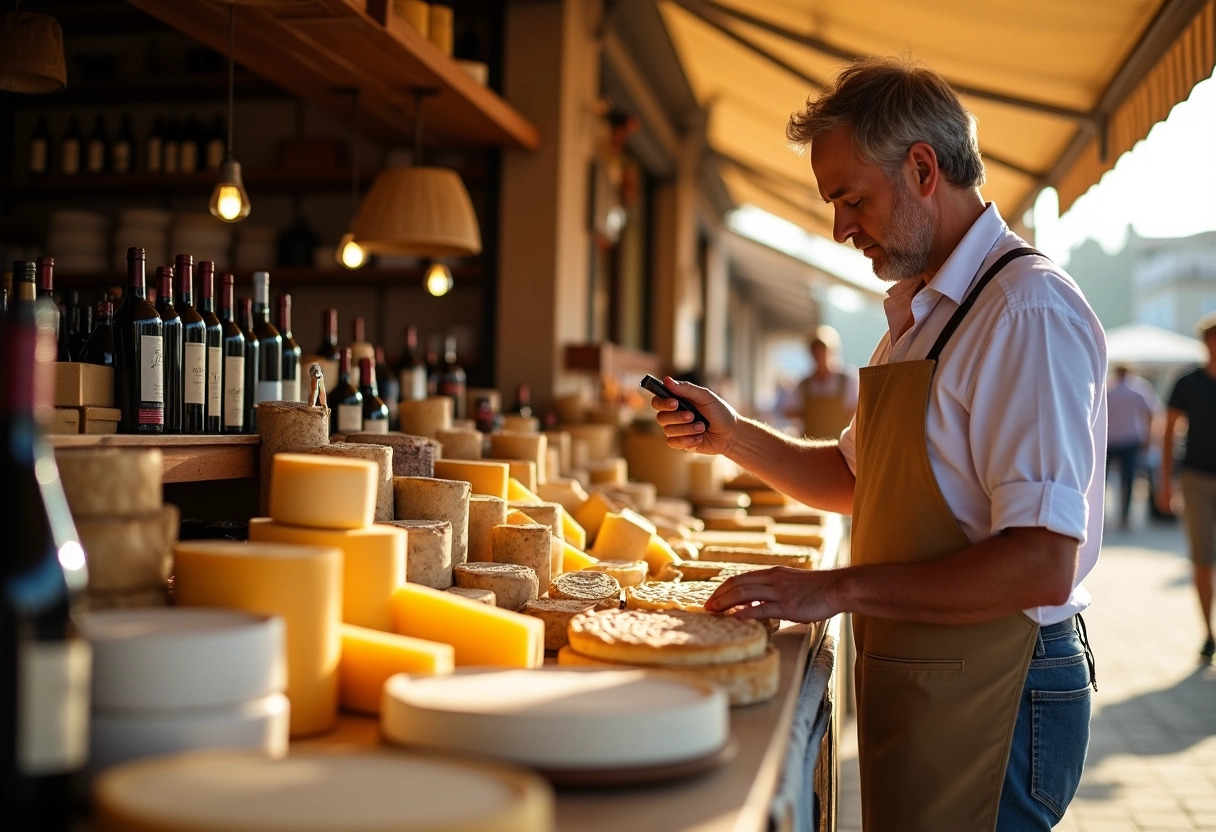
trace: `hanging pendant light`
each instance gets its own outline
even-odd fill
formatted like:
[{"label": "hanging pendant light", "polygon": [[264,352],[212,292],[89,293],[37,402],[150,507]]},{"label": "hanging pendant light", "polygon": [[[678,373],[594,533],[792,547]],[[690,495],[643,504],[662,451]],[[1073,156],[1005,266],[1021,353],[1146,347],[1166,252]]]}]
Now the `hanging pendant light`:
[{"label": "hanging pendant light", "polygon": [[233,108],[235,19],[235,3],[230,6],[229,35],[229,49],[227,139],[225,159],[220,167],[218,181],[211,195],[209,206],[212,215],[225,222],[237,222],[247,217],[251,211],[251,205],[243,184],[240,163],[235,160],[232,153],[233,135]]},{"label": "hanging pendant light", "polygon": [[427,257],[471,256],[481,252],[480,231],[471,199],[459,175],[451,169],[422,166],[422,98],[435,91],[415,89],[414,157],[412,166],[385,169],[377,175],[361,204],[351,228],[354,238],[370,253]]},{"label": "hanging pendant light", "polygon": [[[358,160],[359,132],[358,125],[359,103],[359,92],[356,88],[350,90],[352,98],[351,179],[351,200],[352,220],[359,205],[359,167]],[[349,269],[357,269],[366,264],[367,253],[361,245],[356,241],[353,233],[348,231],[341,239],[335,252],[335,256],[339,264]]]},{"label": "hanging pendant light", "polygon": [[0,18],[0,90],[29,94],[58,92],[66,86],[66,68],[61,27],[54,17],[44,14],[21,11],[17,1],[14,11],[6,13]]},{"label": "hanging pendant light", "polygon": [[440,261],[435,261],[430,264],[424,279],[424,285],[429,294],[436,297],[440,297],[448,293],[454,286],[454,278],[448,266]]}]

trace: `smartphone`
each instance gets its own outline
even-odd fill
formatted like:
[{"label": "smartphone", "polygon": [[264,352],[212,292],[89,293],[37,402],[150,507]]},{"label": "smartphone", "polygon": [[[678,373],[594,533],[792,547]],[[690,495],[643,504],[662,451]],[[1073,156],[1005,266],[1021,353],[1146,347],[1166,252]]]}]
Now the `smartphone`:
[{"label": "smartphone", "polygon": [[700,421],[709,427],[708,420],[690,403],[674,394],[657,378],[647,373],[640,382],[640,386],[655,395],[664,398],[675,398],[678,404],[677,410],[687,411],[693,414],[693,421]]}]

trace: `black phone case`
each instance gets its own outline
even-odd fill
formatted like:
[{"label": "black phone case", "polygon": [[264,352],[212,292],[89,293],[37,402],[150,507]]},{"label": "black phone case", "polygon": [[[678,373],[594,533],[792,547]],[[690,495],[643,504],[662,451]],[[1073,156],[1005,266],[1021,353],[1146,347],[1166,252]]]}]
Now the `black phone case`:
[{"label": "black phone case", "polygon": [[700,421],[708,427],[708,420],[690,403],[674,394],[657,378],[647,373],[640,381],[640,386],[656,396],[667,398],[675,398],[678,404],[677,410],[684,410],[692,413],[695,421]]}]

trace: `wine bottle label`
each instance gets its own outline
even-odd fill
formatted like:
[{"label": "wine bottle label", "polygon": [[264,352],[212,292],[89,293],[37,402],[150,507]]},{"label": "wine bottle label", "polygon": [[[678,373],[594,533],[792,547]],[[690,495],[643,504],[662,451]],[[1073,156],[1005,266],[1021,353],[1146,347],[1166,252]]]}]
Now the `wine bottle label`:
[{"label": "wine bottle label", "polygon": [[358,404],[339,404],[337,408],[338,422],[338,432],[345,433],[353,433],[363,431],[362,407]]},{"label": "wine bottle label", "polygon": [[277,380],[259,380],[257,386],[255,404],[265,401],[283,401],[283,386],[281,381]]},{"label": "wine bottle label", "polygon": [[162,162],[163,144],[160,137],[149,137],[146,148],[147,154],[146,165],[147,172],[160,172],[162,169]]},{"label": "wine bottle label", "polygon": [[387,434],[388,430],[388,420],[384,419],[369,419],[364,421],[362,431],[368,433],[380,433]]},{"label": "wine bottle label", "polygon": [[207,401],[206,414],[208,418],[221,416],[222,388],[222,373],[223,359],[221,347],[207,347]]},{"label": "wine bottle label", "polygon": [[89,173],[101,173],[104,169],[104,145],[100,142],[92,141],[87,144],[86,157],[86,168]]},{"label": "wine bottle label", "polygon": [[402,370],[399,376],[401,400],[421,400],[427,398],[428,393],[426,369],[423,365],[415,368]]},{"label": "wine bottle label", "polygon": [[163,146],[163,151],[162,168],[165,173],[173,174],[178,172],[179,166],[179,154],[180,150],[179,145],[175,142],[165,142]]},{"label": "wine bottle label", "polygon": [[154,335],[140,335],[140,354],[142,363],[140,369],[140,402],[164,404],[164,370],[163,337]]},{"label": "wine bottle label", "polygon": [[243,356],[226,356],[224,360],[224,403],[223,423],[224,427],[242,427],[244,414],[244,382],[245,360]]},{"label": "wine bottle label", "polygon": [[112,160],[112,170],[116,173],[126,173],[130,171],[131,167],[131,145],[125,141],[116,143],[113,149]]},{"label": "wine bottle label", "polygon": [[184,390],[184,402],[188,404],[204,404],[207,380],[206,375],[206,347],[204,343],[188,342],[184,345],[183,368]]},{"label": "wine bottle label", "polygon": [[30,160],[29,165],[30,173],[37,174],[42,174],[47,172],[48,162],[48,142],[44,139],[36,139],[31,143],[30,150]]},{"label": "wine bottle label", "polygon": [[62,147],[62,173],[66,175],[74,175],[79,173],[80,165],[80,141],[71,137],[64,140]]},{"label": "wine bottle label", "polygon": [[213,139],[208,142],[206,149],[206,165],[209,170],[215,170],[219,168],[223,162],[225,151],[225,145],[223,141],[218,139]]},{"label": "wine bottle label", "polygon": [[92,654],[89,644],[81,638],[67,641],[27,642],[20,647],[17,766],[24,775],[33,776],[68,773],[80,768],[87,760],[89,699]]},{"label": "wine bottle label", "polygon": [[196,171],[198,159],[197,145],[193,142],[186,142],[181,144],[179,152],[179,170],[183,173],[191,173]]},{"label": "wine bottle label", "polygon": [[299,378],[295,378],[282,380],[282,400],[289,401],[297,402],[302,401],[301,394],[301,386]]}]

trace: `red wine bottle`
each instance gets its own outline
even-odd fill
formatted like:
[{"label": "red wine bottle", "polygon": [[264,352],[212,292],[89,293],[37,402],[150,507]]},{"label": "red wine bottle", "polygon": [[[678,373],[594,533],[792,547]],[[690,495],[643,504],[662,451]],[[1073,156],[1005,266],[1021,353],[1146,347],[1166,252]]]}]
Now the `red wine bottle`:
[{"label": "red wine bottle", "polygon": [[256,408],[260,367],[260,359],[259,342],[253,330],[252,299],[248,297],[238,297],[237,302],[237,321],[245,337],[245,371],[244,380],[245,402],[244,423],[245,433],[256,433]]},{"label": "red wine bottle", "polygon": [[301,361],[302,351],[300,345],[293,337],[291,329],[291,295],[286,293],[278,295],[276,309],[276,328],[282,337],[282,400],[287,401],[304,401],[303,390],[305,386],[301,382]]},{"label": "red wine bottle", "polygon": [[113,367],[115,363],[114,318],[114,303],[108,295],[98,302],[98,320],[84,345],[78,360],[84,362]]},{"label": "red wine bottle", "polygon": [[192,255],[178,253],[175,258],[175,270],[178,283],[177,307],[182,327],[183,352],[182,387],[182,432],[188,434],[202,434],[206,432],[205,417],[207,382],[207,331],[206,324],[199,310],[195,308],[193,299],[194,267]]},{"label": "red wine bottle", "polygon": [[270,321],[269,294],[269,272],[258,271],[253,273],[253,296],[251,310],[253,332],[258,342],[259,350],[256,403],[264,401],[280,401],[284,399],[282,382],[283,360],[283,340],[280,332]]},{"label": "red wine bottle", "polygon": [[222,324],[222,346],[223,358],[221,380],[222,398],[220,411],[222,415],[221,432],[225,434],[245,433],[246,353],[247,340],[244,332],[234,317],[234,278],[231,273],[222,275],[218,317]]},{"label": "red wine bottle", "polygon": [[387,433],[389,428],[390,414],[388,406],[378,394],[376,380],[376,372],[375,363],[372,359],[364,357],[360,359],[360,394],[362,398],[362,408],[363,432],[376,433]]},{"label": "red wine bottle", "polygon": [[467,386],[465,370],[458,363],[456,336],[450,336],[445,337],[444,359],[439,371],[437,387],[437,394],[447,396],[454,400],[454,418],[459,419],[465,419]]},{"label": "red wine bottle", "polygon": [[172,266],[158,266],[156,308],[161,317],[163,325],[164,407],[165,420],[164,432],[170,434],[182,434],[184,385],[183,380],[183,323],[175,305],[174,292],[174,271]]},{"label": "red wine bottle", "polygon": [[198,268],[201,292],[199,312],[204,321],[206,332],[206,357],[207,375],[205,432],[209,434],[221,433],[222,418],[224,351],[224,327],[215,311],[215,278],[213,261],[200,261]]},{"label": "red wine bottle", "polygon": [[35,368],[54,359],[55,347],[48,317],[34,304],[21,303],[11,310],[0,332],[0,482],[5,482],[6,496],[0,503],[0,515],[5,523],[4,557],[0,558],[0,803],[3,807],[4,828],[16,832],[66,832],[73,828],[73,776],[86,763],[91,655],[87,642],[79,636],[73,615],[87,582],[86,562],[62,488],[52,450],[44,440],[36,415],[50,404]]},{"label": "red wine bottle", "polygon": [[400,400],[419,400],[427,398],[427,368],[425,362],[419,353],[417,327],[410,325],[405,328],[405,342],[401,355],[394,368],[398,378],[400,391]]},{"label": "red wine bottle", "polygon": [[361,393],[352,381],[351,364],[351,349],[343,346],[340,350],[338,381],[333,390],[327,393],[328,404],[331,409],[331,434],[337,433],[346,434],[363,431],[363,401]]},{"label": "red wine bottle", "polygon": [[319,357],[336,361],[340,361],[340,351],[338,343],[338,309],[330,308],[323,311],[322,316],[322,334],[321,341],[314,354]]},{"label": "red wine bottle", "polygon": [[121,411],[120,430],[125,433],[160,434],[164,433],[164,371],[163,367],[164,331],[162,319],[154,306],[147,301],[145,282],[145,249],[133,247],[127,253],[127,287],[122,303],[115,311],[114,335],[115,349],[115,385],[116,401]]}]

